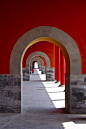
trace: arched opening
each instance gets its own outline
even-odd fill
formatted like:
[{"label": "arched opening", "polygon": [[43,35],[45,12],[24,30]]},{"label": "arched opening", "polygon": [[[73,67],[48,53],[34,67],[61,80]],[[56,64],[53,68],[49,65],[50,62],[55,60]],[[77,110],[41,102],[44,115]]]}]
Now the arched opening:
[{"label": "arched opening", "polygon": [[30,65],[29,68],[34,60],[39,60],[40,62],[40,66],[43,66],[44,64],[43,60],[39,57],[35,56],[36,57],[32,57],[29,61],[28,64]]},{"label": "arched opening", "polygon": [[28,57],[26,61],[26,67],[30,66],[29,65],[30,59],[32,59],[34,57],[39,55],[40,56],[44,57],[46,62],[46,66],[49,67],[50,67],[50,60],[48,56],[44,53],[40,51],[36,51],[32,53],[28,56]]},{"label": "arched opening", "polygon": [[33,66],[34,64],[34,69],[38,69],[38,64],[39,63],[35,62],[34,62]]},{"label": "arched opening", "polygon": [[[41,61],[41,65],[39,65],[39,69],[43,75],[44,74],[46,73],[46,69],[50,68],[50,60],[48,56],[48,55],[43,52],[39,51],[36,51],[32,53],[27,57],[26,64],[26,70],[27,68],[30,69],[31,65],[31,60],[38,59]],[[45,75],[46,80],[48,80],[48,76]],[[46,62],[46,66],[44,66],[44,61]],[[44,60],[43,59],[44,57]],[[47,73],[47,75],[48,75],[48,74]]]},{"label": "arched opening", "polygon": [[[33,75],[34,74],[35,76],[36,75],[40,74],[40,78],[38,79],[39,81],[41,77],[41,80],[47,80],[45,72],[46,68],[44,65],[44,62],[41,57],[37,56],[35,56],[31,58],[29,62],[28,60],[30,66],[29,67],[31,68],[31,72],[29,73],[32,73],[33,73],[31,76],[31,74],[30,75],[30,80],[28,81],[31,81],[31,78],[33,80],[32,76],[34,77]],[[38,66],[35,71],[34,63],[37,62]],[[35,82],[35,77],[34,79]],[[27,69],[27,68],[26,67],[26,69]],[[37,80],[37,79],[36,78],[36,80]]]},{"label": "arched opening", "polygon": [[[63,88],[62,91],[61,90],[59,95],[61,96],[61,98],[57,95],[57,97],[55,97],[56,96],[56,94],[54,93],[52,94],[52,93],[48,93],[49,92],[49,90],[46,88],[46,86],[48,86],[48,84],[46,85],[46,83],[43,83],[44,86],[45,86],[46,90],[53,103],[56,108],[64,108],[65,107],[65,103],[64,102],[65,102],[65,97],[64,96],[65,96],[65,93],[63,92],[64,91],[64,88],[62,87]],[[69,57],[68,54],[65,52],[65,55],[67,56],[67,59],[69,59]],[[31,76],[31,80],[33,81],[33,78],[32,78],[33,75]],[[58,100],[57,98],[59,98],[59,101],[58,102],[56,100]],[[54,87],[54,92],[56,92]],[[35,59],[33,57],[31,59]],[[37,78],[35,77],[36,80],[37,81]],[[55,84],[52,84],[52,86]],[[63,99],[60,101],[60,99]],[[68,62],[70,64],[70,62]],[[54,101],[53,99],[55,99]],[[40,78],[42,79],[41,77]],[[49,83],[50,86],[50,83]],[[54,85],[57,86],[57,85]],[[37,43],[37,42],[36,42]],[[35,56],[34,56],[35,57]],[[66,71],[67,72],[67,71]],[[49,77],[50,78],[50,77]],[[35,80],[34,80],[35,81]],[[52,88],[53,88],[53,87]],[[51,91],[50,91],[51,92]],[[59,102],[59,103],[58,103]]]},{"label": "arched opening", "polygon": [[43,67],[44,67],[44,63],[42,59],[40,58],[42,57],[36,56],[35,56],[33,57],[28,61],[29,67],[33,69],[34,71],[33,62],[35,61],[39,62],[38,65],[38,69],[40,70],[40,74]]},{"label": "arched opening", "polygon": [[[73,113],[75,111],[72,106],[73,100],[74,99],[70,96],[72,95],[70,91],[71,91],[70,82],[70,81],[73,82],[75,81],[73,79],[76,74],[77,76],[81,75],[81,61],[79,52],[77,47],[76,44],[71,37],[64,32],[56,28],[52,27],[49,27],[45,26],[47,27],[42,26],[44,27],[39,27],[35,28],[28,32],[20,38],[17,42],[14,47],[11,55],[10,66],[10,73],[13,74],[22,74],[22,61],[25,53],[28,48],[35,43],[39,42],[40,41],[48,41],[55,44],[56,45],[60,48],[63,53],[65,57],[66,65],[66,75],[65,79],[66,83],[65,82],[66,88],[65,90],[66,94],[66,108],[69,112]],[[13,64],[15,60],[14,55],[18,54],[17,51],[21,51],[21,56],[19,53],[18,58],[19,56],[18,60],[16,60],[15,64]],[[23,44],[20,42],[24,42],[22,43],[26,45],[23,48],[23,50],[20,46],[19,48],[21,48],[16,50],[17,45],[21,46]],[[30,38],[30,33],[32,34],[36,33],[36,35],[35,35],[31,37]],[[74,101],[74,106],[78,105],[79,104]],[[14,65],[16,66],[16,70],[14,69]],[[79,111],[78,109],[77,112]]]}]

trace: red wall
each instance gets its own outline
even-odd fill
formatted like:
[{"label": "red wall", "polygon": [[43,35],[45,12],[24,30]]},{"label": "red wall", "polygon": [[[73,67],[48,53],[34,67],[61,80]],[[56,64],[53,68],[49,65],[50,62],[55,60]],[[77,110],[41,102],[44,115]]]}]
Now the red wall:
[{"label": "red wall", "polygon": [[38,51],[45,52],[43,53],[47,54],[48,58],[49,56],[50,62],[50,66],[53,67],[55,66],[54,57],[55,56],[54,53],[54,47],[55,45],[54,44],[49,42],[48,42],[43,41],[39,42],[33,45],[29,48],[28,49],[25,54],[24,56],[23,63],[23,67],[27,66],[24,64],[26,64],[26,60],[29,55],[33,52]]},{"label": "red wall", "polygon": [[75,40],[80,52],[82,64],[82,73],[85,74],[86,74],[86,0],[33,0],[0,0],[0,62],[1,60],[0,67],[0,74],[8,74],[9,72],[9,62],[10,56],[13,46],[20,36],[31,29],[38,26],[51,26],[56,27],[64,31],[68,34]]}]

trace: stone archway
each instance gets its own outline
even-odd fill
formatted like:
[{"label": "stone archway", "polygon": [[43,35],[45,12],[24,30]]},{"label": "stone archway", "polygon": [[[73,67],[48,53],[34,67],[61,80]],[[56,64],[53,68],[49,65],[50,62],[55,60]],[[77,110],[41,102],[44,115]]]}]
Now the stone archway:
[{"label": "stone archway", "polygon": [[50,68],[50,60],[48,56],[44,53],[40,51],[34,51],[36,52],[31,53],[28,57],[26,61],[26,67],[28,67],[28,63],[32,57],[37,56],[37,55],[41,56],[45,59],[46,63],[46,67]]},{"label": "stone archway", "polygon": [[[41,26],[34,28],[27,32],[18,39],[13,48],[10,59],[10,74],[16,74],[20,75],[21,73],[22,60],[25,52],[29,47],[35,43],[39,42],[40,41],[48,41],[53,43],[57,45],[62,51],[65,57],[66,61],[66,91],[65,89],[66,95],[66,109],[71,113],[86,113],[86,112],[83,108],[83,105],[86,108],[86,105],[84,101],[85,94],[84,93],[84,89],[83,87],[82,89],[83,91],[81,91],[81,88],[82,84],[84,88],[84,85],[84,84],[86,76],[81,74],[81,60],[79,51],[77,46],[74,40],[67,34],[63,31],[54,27],[46,26]],[[79,98],[78,94],[80,94],[82,92],[84,97],[79,100]],[[78,88],[78,84],[80,85]],[[82,103],[83,100],[83,104]],[[79,83],[80,82],[82,83]]]},{"label": "stone archway", "polygon": [[31,68],[35,69],[34,68],[34,63],[37,62],[38,64],[38,70],[40,65],[41,67],[41,62],[38,60],[34,60],[36,61],[32,61],[31,64]]},{"label": "stone archway", "polygon": [[40,64],[38,66],[40,71],[42,71],[42,70],[44,67],[44,63],[41,57],[35,56],[31,58],[29,62],[29,64],[30,66],[28,67],[33,66],[31,64],[35,61],[40,61]]},{"label": "stone archway", "polygon": [[36,51],[32,53],[28,56],[28,57],[26,61],[26,67],[29,67],[28,62],[30,62],[30,58],[34,57],[39,55],[40,56],[44,58],[46,62],[46,68],[43,64],[40,68],[40,69],[44,75],[46,72],[46,79],[47,81],[52,80],[54,80],[54,68],[50,68],[50,60],[47,54],[44,53],[40,51]]},{"label": "stone archway", "polygon": [[51,81],[55,80],[54,73],[54,68],[52,67],[51,69],[50,64],[50,60],[48,56],[44,53],[40,51],[36,51],[32,53],[28,56],[28,57],[26,61],[26,67],[30,67],[28,66],[28,62],[30,62],[30,58],[34,57],[38,55],[44,58],[46,62],[46,68],[43,64],[42,67],[41,69],[40,67],[40,69],[44,75],[46,72],[46,79],[47,81]]},{"label": "stone archway", "polygon": [[31,62],[31,67],[32,65],[32,63],[36,61],[38,64],[39,67],[41,64],[40,60],[36,60],[38,59],[34,60]]},{"label": "stone archway", "polygon": [[[30,76],[32,67],[30,67],[33,62],[36,61],[38,62],[38,66],[39,66],[41,70],[41,63],[42,63],[43,66],[43,61],[40,57],[33,57],[35,58],[31,58],[30,62],[30,66],[25,68],[22,68],[23,74],[23,81],[30,81]],[[28,62],[28,64],[29,64],[29,63]],[[42,61],[42,62],[41,62],[41,61]]]},{"label": "stone archway", "polygon": [[[30,81],[30,77],[31,71],[30,69],[32,69],[32,65],[31,65],[34,61],[38,61],[39,70],[43,73],[41,74],[45,74],[45,68],[44,63],[41,57],[37,56],[33,54],[32,53],[32,57],[31,55],[29,56],[28,57],[30,58],[27,58],[26,63],[26,68],[23,68],[23,81]],[[34,55],[35,56],[33,56],[33,55]],[[46,80],[47,80],[47,79],[46,78]]]},{"label": "stone archway", "polygon": [[40,61],[40,67],[45,65],[44,64],[44,63],[42,59],[40,58],[42,57],[34,56],[36,57],[32,57],[29,62],[30,65],[29,68],[33,62],[34,61]]},{"label": "stone archway", "polygon": [[[15,44],[11,53],[10,62],[10,74],[21,74],[21,64],[20,64],[22,56],[24,55],[24,53],[29,46],[27,45],[31,45],[39,41],[44,41],[42,40],[50,41],[55,43],[56,45],[60,46],[60,48],[62,51],[64,55],[65,55],[64,51],[62,47],[63,46],[66,50],[69,56],[70,62],[70,74],[73,75],[80,75],[81,73],[81,60],[79,51],[77,46],[74,40],[67,34],[63,31],[54,27],[46,26],[41,26],[37,27],[27,32],[19,38]],[[56,43],[53,41],[57,41],[57,43]],[[44,38],[47,37],[49,38]],[[53,40],[52,39],[53,39],[55,40]]]}]

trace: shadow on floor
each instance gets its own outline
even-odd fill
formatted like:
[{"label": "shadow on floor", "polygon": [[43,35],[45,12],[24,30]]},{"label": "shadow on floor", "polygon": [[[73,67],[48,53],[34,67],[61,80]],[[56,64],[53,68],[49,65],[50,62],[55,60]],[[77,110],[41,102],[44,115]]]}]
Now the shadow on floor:
[{"label": "shadow on floor", "polygon": [[52,115],[57,114],[69,114],[65,108],[61,108],[55,109],[57,108],[52,108],[48,109],[50,108],[46,109],[48,108],[44,109],[40,108],[41,109],[37,108],[31,108],[30,110],[30,108],[25,112],[30,113],[28,112],[33,113],[40,114],[38,113],[42,114],[40,113]]}]

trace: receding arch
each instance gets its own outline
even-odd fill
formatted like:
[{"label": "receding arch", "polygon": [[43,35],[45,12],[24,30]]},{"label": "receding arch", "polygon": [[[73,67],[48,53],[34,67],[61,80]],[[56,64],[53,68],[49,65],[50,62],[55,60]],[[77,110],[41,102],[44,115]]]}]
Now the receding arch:
[{"label": "receding arch", "polygon": [[28,63],[32,57],[34,57],[38,55],[43,57],[46,61],[46,67],[50,67],[50,60],[48,56],[43,52],[39,51],[34,51],[36,52],[31,53],[28,57],[26,61],[26,67],[28,67]]},{"label": "receding arch", "polygon": [[41,26],[34,28],[31,30],[27,32],[20,37],[15,44],[11,53],[10,62],[10,74],[21,74],[22,72],[22,61],[25,53],[28,48],[35,43],[39,42],[40,41],[48,41],[57,45],[62,51],[65,57],[66,63],[66,73],[73,75],[78,75],[76,74],[80,75],[81,73],[81,60],[79,51],[77,46],[74,40],[67,34],[63,31],[54,27],[46,26]]},{"label": "receding arch", "polygon": [[[34,68],[39,69],[39,66],[38,61],[33,61],[32,66],[33,70]],[[36,67],[35,68],[35,66],[36,66]]]},{"label": "receding arch", "polygon": [[31,58],[27,65],[25,66],[28,67],[29,66],[30,67],[33,62],[35,61],[39,62],[38,61],[40,62],[40,66],[44,66],[44,63],[42,59],[40,58],[42,57],[36,57],[38,56]]},{"label": "receding arch", "polygon": [[32,68],[34,67],[32,67],[34,62],[37,62],[38,64],[38,68],[41,64],[42,63],[38,60],[34,61],[32,61],[31,69]]}]

